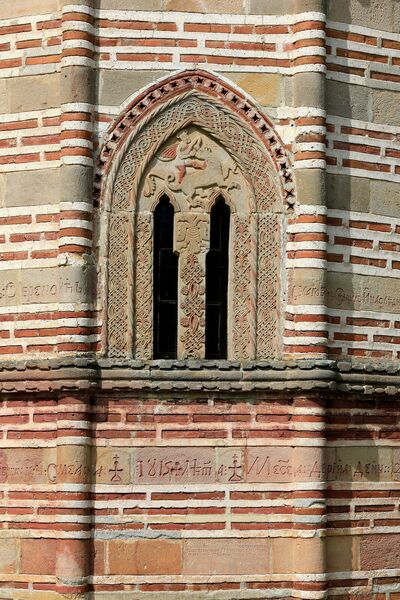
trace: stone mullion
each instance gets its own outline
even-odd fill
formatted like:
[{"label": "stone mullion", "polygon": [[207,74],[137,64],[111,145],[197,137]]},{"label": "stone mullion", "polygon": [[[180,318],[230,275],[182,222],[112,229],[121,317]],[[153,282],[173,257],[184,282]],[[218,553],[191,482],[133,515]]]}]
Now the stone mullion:
[{"label": "stone mullion", "polygon": [[188,358],[201,359],[205,358],[205,320],[206,300],[205,296],[206,256],[209,246],[209,214],[191,213],[179,213],[175,221],[175,235],[174,248],[179,254],[178,299],[178,358],[184,359]]},{"label": "stone mullion", "polygon": [[145,360],[152,359],[153,343],[153,217],[152,213],[138,214],[136,226],[135,279],[135,284],[134,293],[135,301],[134,312],[135,334],[135,357]]}]

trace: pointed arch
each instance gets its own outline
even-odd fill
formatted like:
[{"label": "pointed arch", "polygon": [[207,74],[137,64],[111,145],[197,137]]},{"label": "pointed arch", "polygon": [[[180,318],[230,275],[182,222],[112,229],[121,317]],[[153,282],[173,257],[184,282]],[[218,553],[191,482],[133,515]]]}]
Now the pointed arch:
[{"label": "pointed arch", "polygon": [[[153,222],[151,209],[138,210],[141,186],[151,161],[162,153],[168,143],[181,132],[193,128],[205,139],[214,140],[232,160],[250,190],[247,204],[242,206],[233,220],[231,251],[237,257],[232,275],[230,330],[229,357],[237,359],[267,358],[279,355],[279,292],[282,219],[286,210],[294,207],[294,192],[291,166],[283,145],[270,122],[247,97],[209,73],[189,71],[173,76],[151,87],[132,102],[109,131],[101,153],[96,179],[101,211],[108,216],[108,262],[106,266],[107,332],[104,341],[109,356],[135,356],[147,359],[152,357],[151,287],[152,275],[152,234]],[[198,323],[192,337],[198,345],[182,356],[189,356],[204,344],[204,332]],[[206,231],[210,215],[200,216],[196,207],[189,221],[200,220]],[[201,264],[195,266],[201,279]]]}]

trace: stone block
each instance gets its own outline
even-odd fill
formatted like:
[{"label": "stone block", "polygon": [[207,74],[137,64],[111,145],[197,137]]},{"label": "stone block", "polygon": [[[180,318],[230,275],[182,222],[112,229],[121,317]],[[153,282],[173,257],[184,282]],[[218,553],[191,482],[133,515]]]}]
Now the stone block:
[{"label": "stone block", "polygon": [[24,485],[25,484],[45,484],[49,483],[49,466],[55,463],[55,449],[45,448],[16,448],[11,450],[9,449],[0,450],[0,482],[3,483]]},{"label": "stone block", "polygon": [[367,178],[353,177],[346,175],[326,174],[326,184],[327,204],[330,209],[349,210],[360,212],[369,212],[370,208],[370,192],[373,182]]},{"label": "stone block", "polygon": [[373,90],[372,94],[373,114],[373,122],[391,125],[393,126],[400,123],[400,97],[398,92],[382,90]]},{"label": "stone block", "polygon": [[95,468],[94,479],[97,484],[119,484],[121,485],[131,483],[131,458],[130,453],[125,450],[118,448],[111,449],[97,448],[94,451],[96,455],[95,460]]},{"label": "stone block", "polygon": [[90,453],[85,445],[76,445],[68,444],[70,445],[58,446],[57,449],[57,469],[56,480],[58,484],[71,483],[78,484],[83,483],[83,484],[91,482],[91,474]]},{"label": "stone block", "polygon": [[8,538],[0,539],[0,574],[8,574],[16,572],[17,556],[17,541],[14,539]]},{"label": "stone block", "polygon": [[364,120],[370,120],[370,114],[368,109],[369,105],[370,90],[366,87],[355,85],[351,85],[347,83],[331,80],[326,80],[326,108],[328,115]]},{"label": "stone block", "polygon": [[168,74],[168,71],[153,71],[155,70],[139,71],[111,70],[101,70],[99,78],[99,104],[103,106],[119,106],[123,103],[133,94],[142,88],[153,83],[158,79]]},{"label": "stone block", "polygon": [[7,173],[3,184],[4,204],[6,207],[54,204],[58,203],[60,199],[59,195],[60,169],[48,169]]},{"label": "stone block", "polygon": [[360,569],[367,571],[381,569],[398,569],[400,562],[400,534],[388,534],[368,535],[361,536],[360,545]]},{"label": "stone block", "polygon": [[93,576],[103,576],[105,573],[105,555],[106,543],[99,540],[95,540],[93,546],[92,558],[93,570]]},{"label": "stone block", "polygon": [[318,537],[312,537],[314,538],[305,539],[297,538],[293,540],[293,565],[294,573],[325,573],[325,539]]},{"label": "stone block", "polygon": [[350,572],[354,570],[358,570],[358,538],[350,536],[332,536],[326,538],[326,544],[327,568],[328,572]]},{"label": "stone block", "polygon": [[29,111],[50,108],[58,108],[60,105],[60,75],[57,73],[44,75],[11,78],[7,80],[8,104],[8,108],[9,112]]},{"label": "stone block", "polygon": [[59,8],[58,0],[13,0],[12,2],[4,1],[0,2],[0,19],[9,19],[29,15],[38,15],[52,13],[56,13]]},{"label": "stone block", "polygon": [[142,485],[145,484],[163,484],[167,485],[176,484],[192,484],[215,483],[215,474],[216,470],[215,459],[215,452],[213,448],[173,448],[141,448],[136,450],[135,462],[132,475],[134,483]]},{"label": "stone block", "polygon": [[173,575],[180,574],[182,570],[182,547],[180,541],[153,540],[144,540],[124,541],[120,540],[118,541],[110,541],[108,548],[108,574],[145,575]]},{"label": "stone block", "polygon": [[400,4],[399,2],[395,2],[394,5],[394,20],[393,18],[394,24],[394,32],[399,33],[400,31]]},{"label": "stone block", "polygon": [[342,481],[367,482],[387,482],[392,480],[392,449],[387,447],[354,447],[341,447],[337,448],[337,465],[340,465],[336,479]]},{"label": "stone block", "polygon": [[20,567],[19,572],[25,574],[50,575],[55,575],[56,557],[56,549],[57,539],[23,539],[21,542]]},{"label": "stone block", "polygon": [[289,303],[311,305],[320,305],[326,301],[328,307],[349,310],[355,310],[400,313],[400,280],[392,278],[365,276],[352,273],[328,272],[325,282],[322,286],[321,272],[317,269],[295,269],[289,271],[288,277],[289,289]]},{"label": "stone block", "polygon": [[244,12],[243,7],[243,0],[166,0],[165,5],[165,10],[184,12],[212,13],[235,14],[241,14]]},{"label": "stone block", "polygon": [[400,184],[398,183],[375,180],[370,180],[370,212],[374,214],[397,217],[400,213]]},{"label": "stone block", "polygon": [[320,12],[325,13],[326,9],[326,0],[294,0],[294,11],[298,13],[305,12]]},{"label": "stone block", "polygon": [[230,539],[197,539],[185,540],[183,554],[183,574],[188,575],[239,575],[262,574],[270,573],[270,557],[271,543],[269,539]]},{"label": "stone block", "polygon": [[229,76],[239,87],[250,95],[257,102],[264,106],[275,107],[281,105],[281,86],[283,77],[278,74],[252,73],[230,73]]},{"label": "stone block", "polygon": [[142,10],[146,11],[157,10],[162,10],[164,4],[163,0],[95,0],[95,6],[97,9],[108,10]]},{"label": "stone block", "polygon": [[343,22],[358,26],[371,27],[380,30],[393,31],[394,25],[394,5],[397,3],[392,0],[328,0],[328,18],[333,21]]},{"label": "stone block", "polygon": [[88,543],[86,539],[61,539],[63,538],[57,540],[56,554],[56,573],[59,578],[63,580],[77,580],[83,575],[88,572],[89,564]]},{"label": "stone block", "polygon": [[297,169],[295,172],[296,196],[299,204],[313,204],[317,205],[324,204],[325,198],[325,173],[320,169]]},{"label": "stone block", "polygon": [[7,81],[11,81],[12,80],[3,79],[1,80],[0,81],[0,113],[5,113],[9,112],[8,103]]},{"label": "stone block", "polygon": [[62,103],[74,103],[85,102],[89,103],[94,102],[95,88],[95,82],[92,68],[84,66],[78,66],[72,66],[62,68],[61,77]]},{"label": "stone block", "polygon": [[58,197],[59,201],[72,202],[86,202],[91,203],[93,195],[92,185],[93,183],[93,171],[92,167],[87,167],[80,165],[63,165],[60,175],[60,191]]},{"label": "stone block", "polygon": [[284,537],[286,538],[272,538],[271,542],[272,564],[272,573],[277,574],[289,574],[293,573],[293,538]]},{"label": "stone block", "polygon": [[308,106],[313,107],[324,107],[325,93],[325,76],[320,73],[305,72],[303,73],[299,73],[293,76],[293,102],[296,107]]},{"label": "stone block", "polygon": [[3,208],[5,205],[6,183],[6,179],[7,175],[4,173],[0,173],[0,208]]},{"label": "stone block", "polygon": [[247,14],[264,15],[279,15],[290,14],[293,9],[293,0],[250,0],[246,2],[247,8]]}]

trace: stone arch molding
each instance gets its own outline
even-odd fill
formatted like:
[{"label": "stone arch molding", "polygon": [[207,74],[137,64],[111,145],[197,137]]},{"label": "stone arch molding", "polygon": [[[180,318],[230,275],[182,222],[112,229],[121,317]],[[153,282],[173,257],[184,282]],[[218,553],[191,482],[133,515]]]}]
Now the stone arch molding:
[{"label": "stone arch molding", "polygon": [[228,300],[228,360],[248,360],[279,357],[281,348],[280,304],[281,300],[282,238],[285,214],[294,204],[293,176],[286,152],[271,124],[244,95],[207,73],[187,72],[174,76],[151,88],[131,104],[110,132],[102,150],[97,177],[102,221],[106,230],[102,270],[105,274],[105,327],[103,340],[106,354],[111,357],[133,357],[145,360],[152,359],[152,299],[153,211],[159,197],[166,192],[175,208],[175,250],[179,256],[178,358],[204,358],[205,340],[205,260],[209,239],[209,212],[217,196],[222,195],[231,208],[230,265]]}]

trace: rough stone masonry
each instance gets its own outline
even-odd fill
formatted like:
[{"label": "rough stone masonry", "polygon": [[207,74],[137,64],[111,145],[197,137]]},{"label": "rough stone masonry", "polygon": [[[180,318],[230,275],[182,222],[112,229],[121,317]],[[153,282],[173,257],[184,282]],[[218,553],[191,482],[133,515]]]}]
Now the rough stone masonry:
[{"label": "rough stone masonry", "polygon": [[[0,600],[244,600],[269,599],[400,600],[400,4],[393,0],[4,0],[0,4],[0,582]],[[174,251],[179,258],[177,357],[154,359],[154,209],[164,193],[174,208]],[[217,360],[205,359],[206,257],[210,247],[210,212],[220,196],[230,209],[227,357]]]}]

